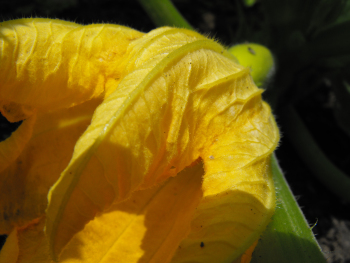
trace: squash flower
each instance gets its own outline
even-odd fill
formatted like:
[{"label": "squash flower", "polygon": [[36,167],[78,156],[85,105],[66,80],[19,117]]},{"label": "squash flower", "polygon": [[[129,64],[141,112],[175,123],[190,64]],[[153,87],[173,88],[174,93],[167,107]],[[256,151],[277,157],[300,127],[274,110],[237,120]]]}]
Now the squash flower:
[{"label": "squash flower", "polygon": [[21,125],[7,140],[0,142],[0,233],[9,235],[0,254],[0,262],[128,262],[249,262],[255,245],[273,215],[275,204],[275,193],[269,162],[271,154],[278,144],[279,133],[270,108],[261,98],[262,91],[254,84],[249,69],[238,64],[236,59],[222,45],[193,31],[168,27],[158,28],[146,34],[123,26],[106,24],[81,25],[60,20],[31,18],[0,22],[0,112],[11,122],[24,120]]}]

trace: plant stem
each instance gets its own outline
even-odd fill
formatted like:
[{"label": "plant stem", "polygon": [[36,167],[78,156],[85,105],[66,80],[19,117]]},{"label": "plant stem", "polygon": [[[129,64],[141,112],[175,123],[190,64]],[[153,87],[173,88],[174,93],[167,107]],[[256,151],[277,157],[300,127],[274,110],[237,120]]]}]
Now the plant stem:
[{"label": "plant stem", "polygon": [[177,10],[170,0],[138,0],[143,7],[156,26],[172,26],[194,30],[192,27],[185,19]]},{"label": "plant stem", "polygon": [[350,178],[332,163],[321,150],[306,127],[296,111],[291,105],[286,108],[285,117],[286,121],[285,131],[288,137],[291,141],[297,152],[307,166],[320,181],[332,192],[345,200],[350,201]]},{"label": "plant stem", "polygon": [[308,225],[306,220],[295,199],[285,179],[276,159],[275,154],[273,154],[270,163],[276,190],[276,210],[271,222],[263,234],[253,254],[251,263],[258,263],[262,262],[275,263],[293,263],[297,262],[320,263],[326,263],[326,260],[320,248],[315,239],[311,229]]}]

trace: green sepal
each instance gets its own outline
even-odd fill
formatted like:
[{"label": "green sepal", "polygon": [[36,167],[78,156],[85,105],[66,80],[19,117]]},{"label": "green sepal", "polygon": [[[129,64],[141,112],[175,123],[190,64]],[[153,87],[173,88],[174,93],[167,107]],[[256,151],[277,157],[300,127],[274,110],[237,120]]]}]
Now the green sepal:
[{"label": "green sepal", "polygon": [[319,263],[326,263],[326,260],[312,232],[312,227],[309,226],[292,193],[285,179],[274,154],[271,159],[271,164],[274,181],[276,189],[276,210],[271,222],[261,237],[255,250],[254,250],[252,259],[250,263],[294,263],[298,262]]}]

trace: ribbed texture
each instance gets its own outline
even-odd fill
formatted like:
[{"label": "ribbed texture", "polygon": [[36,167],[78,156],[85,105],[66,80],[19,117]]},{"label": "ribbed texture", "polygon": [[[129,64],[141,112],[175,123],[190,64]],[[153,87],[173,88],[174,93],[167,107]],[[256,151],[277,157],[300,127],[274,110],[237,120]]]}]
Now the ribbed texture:
[{"label": "ribbed texture", "polygon": [[[37,109],[57,109],[76,105],[105,93],[111,93],[110,89],[115,89],[121,79],[125,74],[122,63],[126,49],[130,42],[144,34],[122,26],[112,25],[94,25],[84,26],[59,20],[54,20],[31,18],[12,21],[2,22],[0,29],[0,77],[1,81],[0,92],[0,109],[3,115],[11,121],[19,121],[28,117]],[[25,110],[20,109],[25,106]]]},{"label": "ribbed texture", "polygon": [[[247,69],[235,62],[235,58],[218,43],[192,31],[167,27],[157,29],[145,34],[120,26],[110,25],[81,26],[55,20],[29,19],[21,21],[11,30],[11,22],[5,22],[1,32],[15,39],[11,42],[3,39],[2,58],[7,61],[4,67],[13,68],[12,61],[18,61],[15,73],[7,77],[4,85],[0,87],[1,110],[11,118],[22,118],[38,112],[48,117],[46,110],[70,107],[97,98],[104,101],[95,109],[90,124],[76,142],[71,160],[49,192],[45,228],[46,241],[41,227],[44,218],[39,219],[36,231],[40,237],[30,253],[31,262],[47,262],[49,253],[55,260],[61,256],[62,262],[139,262],[234,262],[257,240],[272,216],[275,205],[274,188],[269,165],[269,159],[279,140],[279,134],[269,106],[260,99],[262,91],[256,87]],[[56,128],[61,131],[64,125],[82,131],[79,118],[73,118]],[[24,83],[26,89],[17,101],[11,92]],[[26,230],[18,233],[19,247],[26,247]],[[19,111],[5,111],[9,104]],[[30,28],[26,37],[23,31],[24,25]],[[87,109],[93,111],[98,102]],[[30,109],[25,113],[20,110],[26,107]],[[68,149],[64,157],[71,156]]]}]

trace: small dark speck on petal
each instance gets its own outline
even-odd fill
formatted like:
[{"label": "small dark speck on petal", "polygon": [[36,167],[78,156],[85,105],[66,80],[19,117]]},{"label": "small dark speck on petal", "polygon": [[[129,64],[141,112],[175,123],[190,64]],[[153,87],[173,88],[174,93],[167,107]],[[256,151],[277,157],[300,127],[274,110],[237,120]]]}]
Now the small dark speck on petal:
[{"label": "small dark speck on petal", "polygon": [[7,213],[5,213],[3,214],[3,218],[6,222],[9,218],[9,217]]},{"label": "small dark speck on petal", "polygon": [[204,242],[201,242],[200,245],[201,248],[205,247],[204,246]]}]

